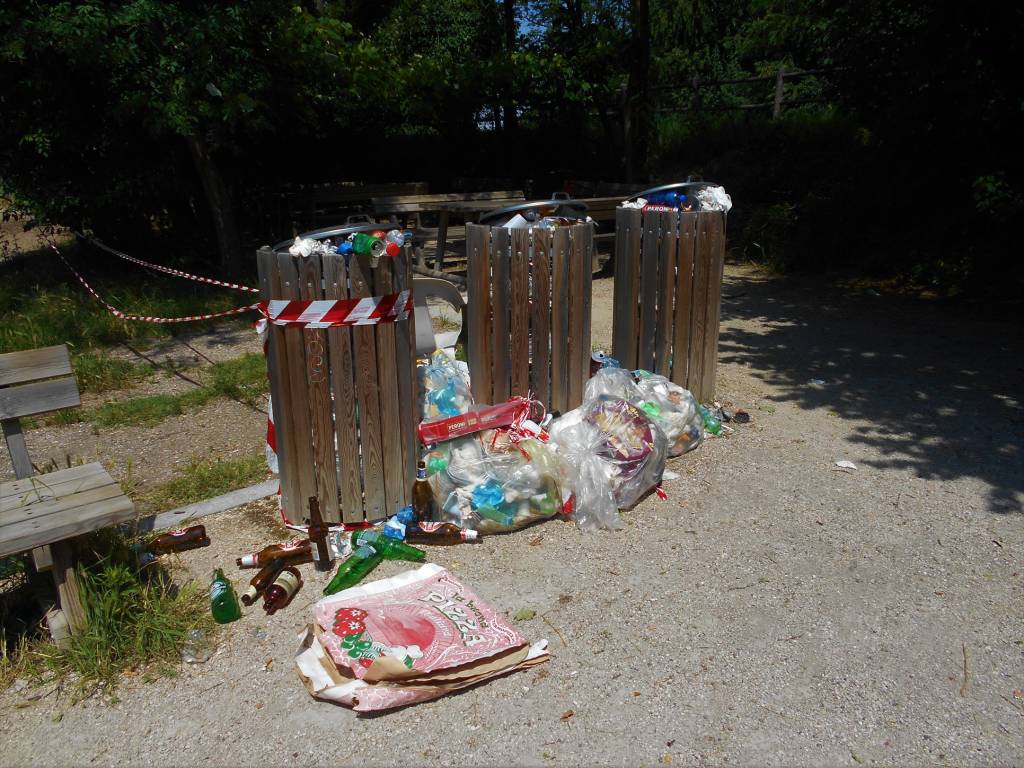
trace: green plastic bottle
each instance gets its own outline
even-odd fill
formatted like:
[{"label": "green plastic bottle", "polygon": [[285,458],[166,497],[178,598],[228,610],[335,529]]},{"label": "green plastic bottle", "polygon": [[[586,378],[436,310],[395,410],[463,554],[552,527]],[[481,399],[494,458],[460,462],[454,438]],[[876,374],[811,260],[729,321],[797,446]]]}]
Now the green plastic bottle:
[{"label": "green plastic bottle", "polygon": [[214,573],[210,589],[211,611],[213,618],[217,623],[224,624],[232,622],[241,618],[241,609],[232,584],[224,575],[222,569],[218,568]]},{"label": "green plastic bottle", "polygon": [[351,535],[352,548],[357,549],[364,545],[369,545],[377,551],[385,560],[401,560],[413,562],[424,562],[426,558],[426,552],[376,530],[368,529],[354,531]]},{"label": "green plastic bottle", "polygon": [[720,421],[712,415],[710,411],[704,406],[700,404],[699,408],[703,421],[705,431],[713,435],[719,435],[722,430]]},{"label": "green plastic bottle", "polygon": [[340,565],[336,574],[322,592],[326,595],[330,595],[358,584],[364,577],[380,564],[384,557],[368,544],[364,544],[359,547],[346,559]]}]

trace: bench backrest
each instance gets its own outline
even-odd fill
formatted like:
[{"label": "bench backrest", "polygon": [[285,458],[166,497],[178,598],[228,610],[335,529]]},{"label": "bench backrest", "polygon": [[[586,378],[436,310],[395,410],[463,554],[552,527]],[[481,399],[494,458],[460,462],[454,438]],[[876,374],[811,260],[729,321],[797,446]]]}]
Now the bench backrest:
[{"label": "bench backrest", "polygon": [[31,476],[33,472],[20,426],[20,418],[80,405],[80,396],[66,345],[0,354],[0,423],[16,475],[19,479]]}]

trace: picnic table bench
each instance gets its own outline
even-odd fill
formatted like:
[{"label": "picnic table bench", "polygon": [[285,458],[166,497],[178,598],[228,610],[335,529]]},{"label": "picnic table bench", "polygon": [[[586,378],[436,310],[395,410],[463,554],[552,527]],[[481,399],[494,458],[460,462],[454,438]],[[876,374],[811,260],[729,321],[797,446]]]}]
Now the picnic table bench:
[{"label": "picnic table bench", "polygon": [[84,626],[86,619],[80,600],[76,569],[75,539],[82,534],[131,519],[135,514],[134,505],[100,463],[92,463],[36,475],[25,444],[20,418],[80,405],[80,396],[65,345],[0,354],[0,423],[17,480],[0,483],[0,558],[32,550],[36,571],[52,570],[60,607],[49,615],[50,630],[55,640],[61,639],[64,625],[74,633]]},{"label": "picnic table bench", "polygon": [[[452,212],[462,215],[464,219],[475,220],[481,213],[525,201],[524,191],[519,190],[467,193],[454,193],[411,195],[381,196],[372,198],[373,212],[379,216],[389,216],[398,221],[398,214],[403,214],[403,224],[412,216],[416,223],[416,237],[424,241],[431,239],[431,235],[436,236],[435,259],[435,272],[443,272],[444,257],[450,232],[449,219]],[[420,218],[421,213],[438,213],[438,225],[435,231],[422,226]],[[417,255],[419,266],[425,266],[422,245]]]}]

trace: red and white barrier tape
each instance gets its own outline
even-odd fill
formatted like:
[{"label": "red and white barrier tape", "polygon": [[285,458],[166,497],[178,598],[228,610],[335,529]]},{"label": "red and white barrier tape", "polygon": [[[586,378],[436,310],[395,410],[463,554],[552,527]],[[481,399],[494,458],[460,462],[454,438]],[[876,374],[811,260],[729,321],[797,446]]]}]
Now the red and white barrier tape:
[{"label": "red and white barrier tape", "polygon": [[117,318],[128,321],[164,324],[200,321],[241,314],[258,309],[258,303],[219,312],[192,316],[173,317],[144,316],[128,314],[122,311],[105,301],[64,256],[59,250],[54,243],[50,242],[49,246],[91,295],[102,304]]},{"label": "red and white barrier tape", "polygon": [[363,325],[394,322],[408,318],[413,303],[411,290],[405,290],[400,293],[354,299],[326,300],[273,300],[261,302],[257,305],[258,309],[270,323],[280,326],[300,326],[311,329],[320,329],[340,326]]},{"label": "red and white barrier tape", "polygon": [[193,281],[251,293],[259,293],[259,289],[247,286],[196,275],[172,268],[144,261],[119,251],[79,232],[73,230],[74,234],[98,248],[127,261],[137,264],[150,269]]}]

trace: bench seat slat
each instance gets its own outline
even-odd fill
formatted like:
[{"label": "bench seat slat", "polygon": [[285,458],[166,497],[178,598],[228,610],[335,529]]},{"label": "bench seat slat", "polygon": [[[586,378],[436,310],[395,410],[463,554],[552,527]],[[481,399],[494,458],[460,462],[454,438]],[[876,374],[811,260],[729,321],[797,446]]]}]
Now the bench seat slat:
[{"label": "bench seat slat", "polygon": [[20,497],[40,486],[44,483],[51,488],[80,480],[94,474],[108,474],[101,464],[93,462],[19,480],[0,483],[0,500],[4,500],[10,497]]},{"label": "bench seat slat", "polygon": [[66,378],[23,384],[16,386],[0,388],[0,420],[3,420],[38,414],[80,405],[80,398],[76,382],[72,376]]},{"label": "bench seat slat", "polygon": [[96,501],[70,511],[65,515],[48,515],[45,520],[27,520],[12,525],[0,527],[0,557],[28,550],[32,548],[65,540],[110,525],[132,519],[135,514],[133,502],[121,492],[112,498]]},{"label": "bench seat slat", "polygon": [[[23,517],[29,515],[37,516],[61,509],[66,500],[82,493],[107,486],[119,488],[118,484],[105,472],[88,474],[77,479],[54,484],[38,482],[36,487],[18,495],[8,496],[0,499],[0,526],[6,524],[19,514]],[[37,481],[47,476],[36,476]]]}]

